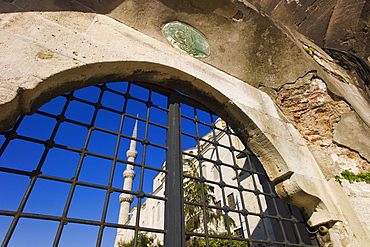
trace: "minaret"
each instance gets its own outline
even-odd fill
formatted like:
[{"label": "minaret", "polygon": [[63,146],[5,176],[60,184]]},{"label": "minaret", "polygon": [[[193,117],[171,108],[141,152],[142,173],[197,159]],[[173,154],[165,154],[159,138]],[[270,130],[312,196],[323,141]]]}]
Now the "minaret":
[{"label": "minaret", "polygon": [[[120,211],[119,215],[118,224],[126,224],[128,220],[128,215],[130,210],[130,206],[133,201],[133,195],[124,193],[122,193],[119,198],[120,204]],[[135,139],[137,138],[137,127],[138,121],[136,120],[133,131],[132,135],[132,139],[130,143],[130,147],[126,154],[128,162],[134,162],[138,154],[136,150],[136,143]],[[132,190],[132,186],[133,180],[135,176],[134,166],[130,164],[127,164],[126,169],[123,173],[124,181],[123,189],[130,191]],[[120,241],[122,236],[126,231],[123,229],[117,229],[117,233],[115,246],[117,246],[118,241]]]}]

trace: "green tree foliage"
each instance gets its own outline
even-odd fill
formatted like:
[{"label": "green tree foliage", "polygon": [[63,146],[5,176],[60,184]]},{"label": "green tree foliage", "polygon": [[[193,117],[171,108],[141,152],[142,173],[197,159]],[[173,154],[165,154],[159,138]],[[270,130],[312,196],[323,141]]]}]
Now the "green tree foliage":
[{"label": "green tree foliage", "polygon": [[[230,241],[229,239],[211,238],[210,238],[208,242],[209,242],[209,247],[229,247],[230,245]],[[206,247],[206,241],[202,238],[197,237],[193,237],[188,241],[186,243],[186,247]],[[249,245],[247,241],[232,240],[231,243],[233,247],[248,247]],[[222,233],[218,235],[227,236],[228,234],[226,233]]]},{"label": "green tree foliage", "polygon": [[[143,233],[139,233],[138,236],[137,247],[146,247],[150,246],[155,247],[164,247],[158,241],[156,242],[158,243],[154,244],[155,237],[151,236],[150,237]],[[118,246],[121,247],[133,247],[134,245],[134,238],[133,238],[127,243],[126,243],[122,241],[118,242]]]},{"label": "green tree foliage", "polygon": [[[223,216],[222,214],[213,209],[206,206],[204,207],[187,204],[184,205],[185,225],[185,230],[188,232],[195,232],[200,229],[203,229],[204,220],[205,222],[212,224],[216,231],[221,221],[226,228],[226,220],[227,218],[231,227],[237,226],[232,218]],[[184,192],[184,200],[187,202],[199,203],[204,202],[204,205],[208,205],[214,202],[214,198],[212,195],[213,188],[209,184],[201,183],[198,179],[194,179],[186,177],[183,184]],[[154,244],[155,237],[149,237],[143,233],[139,233],[137,247],[160,247],[164,246],[159,243]],[[203,247],[207,246],[204,238],[194,237],[187,235],[186,238],[186,247]],[[189,160],[185,160],[188,169],[184,171],[184,174],[190,177],[199,178],[198,167]],[[230,246],[230,239],[209,238],[209,247],[226,247]],[[249,247],[248,243],[244,241],[232,240],[232,246],[237,247]],[[134,239],[131,239],[131,241],[127,243],[121,242],[118,243],[119,247],[134,247]],[[214,234],[224,236],[228,236],[228,233],[219,233],[210,231]]]},{"label": "green tree foliage", "polygon": [[365,182],[370,183],[370,173],[368,172],[363,172],[356,174],[351,171],[347,170],[343,170],[345,171],[341,172],[341,176],[336,176],[336,178],[339,182],[341,178],[342,179],[345,179],[351,182]]},{"label": "green tree foliage", "polygon": [[[202,229],[205,216],[207,222],[212,224],[217,229],[220,222],[222,221],[226,228],[226,218],[222,214],[211,208],[207,207],[202,207],[186,204],[184,205],[185,223],[185,230],[189,232],[193,232],[199,229]],[[215,199],[210,192],[214,189],[209,185],[205,183],[201,184],[199,180],[190,178],[184,178],[184,200],[188,202],[192,202],[196,203],[205,202],[205,205],[211,204]],[[195,237],[191,237],[187,235],[186,238],[186,247],[206,247],[206,242],[203,238]],[[188,169],[183,173],[185,175],[197,178],[199,177],[198,167],[189,160],[184,160],[188,166]],[[229,239],[221,239],[213,238],[209,240],[209,247],[218,247],[229,246],[230,244]],[[232,240],[232,246],[241,247],[247,247],[249,243],[242,241]],[[228,217],[229,225],[235,227],[236,225],[232,218]],[[219,235],[227,236],[227,233],[223,233]]]},{"label": "green tree foliage", "polygon": [[[230,241],[227,239],[221,239],[211,238],[209,242],[209,247],[229,247],[230,245]],[[232,246],[235,247],[247,247],[249,246],[247,242],[245,241],[232,240]],[[227,235],[227,233],[224,234]],[[204,246],[206,246],[205,244]]]},{"label": "green tree foliage", "polygon": [[[193,205],[186,204],[184,205],[185,223],[185,230],[189,232],[193,232],[198,229],[202,228],[202,224],[205,216],[207,218],[207,222],[212,223],[217,228],[222,215],[217,213],[212,208],[206,207],[203,209],[202,207]],[[209,193],[212,189],[210,185],[203,183],[202,185],[198,180],[189,178],[185,178],[183,187],[184,189],[184,201],[198,203],[203,202],[207,205],[213,201],[214,197]],[[195,164],[188,160],[185,160],[189,168],[183,174],[193,177],[199,177],[199,173]],[[189,240],[189,237],[186,238]]]}]

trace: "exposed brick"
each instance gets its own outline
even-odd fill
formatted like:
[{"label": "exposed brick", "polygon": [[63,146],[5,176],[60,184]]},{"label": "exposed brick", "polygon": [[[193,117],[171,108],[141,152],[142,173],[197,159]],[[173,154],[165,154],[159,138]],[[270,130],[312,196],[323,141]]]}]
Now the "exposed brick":
[{"label": "exposed brick", "polygon": [[334,101],[329,95],[324,84],[320,79],[316,78],[314,74],[308,74],[305,78],[300,78],[295,87],[291,84],[280,89],[277,94],[278,96],[276,102],[281,106],[282,110],[304,137],[308,141],[313,142],[318,145],[322,145],[326,146],[332,144],[333,129],[340,119],[342,113],[350,111],[349,106],[343,101]]}]

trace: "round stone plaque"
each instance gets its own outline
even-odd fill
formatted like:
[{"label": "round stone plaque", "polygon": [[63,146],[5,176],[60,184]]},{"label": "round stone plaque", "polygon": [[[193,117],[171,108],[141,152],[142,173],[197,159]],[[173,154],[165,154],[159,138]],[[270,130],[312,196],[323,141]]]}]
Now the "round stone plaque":
[{"label": "round stone plaque", "polygon": [[167,41],[174,47],[194,57],[199,58],[207,58],[210,54],[210,48],[208,43],[204,36],[199,32],[193,28],[185,24],[178,22],[170,22],[163,27],[162,32]]}]

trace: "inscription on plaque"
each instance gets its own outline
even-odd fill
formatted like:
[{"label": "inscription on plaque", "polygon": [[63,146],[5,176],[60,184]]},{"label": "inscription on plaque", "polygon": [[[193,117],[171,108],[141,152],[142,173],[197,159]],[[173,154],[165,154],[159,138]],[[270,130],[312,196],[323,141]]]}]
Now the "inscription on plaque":
[{"label": "inscription on plaque", "polygon": [[178,22],[170,22],[163,27],[162,32],[167,41],[174,47],[194,57],[199,58],[207,58],[210,54],[210,48],[208,43],[204,36],[199,32],[193,28],[185,24]]}]

